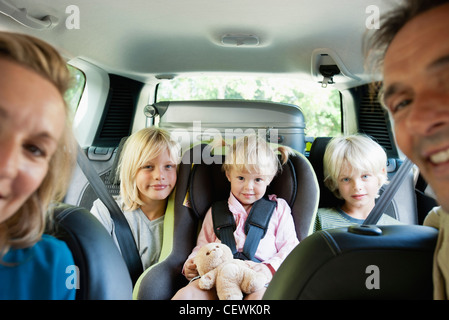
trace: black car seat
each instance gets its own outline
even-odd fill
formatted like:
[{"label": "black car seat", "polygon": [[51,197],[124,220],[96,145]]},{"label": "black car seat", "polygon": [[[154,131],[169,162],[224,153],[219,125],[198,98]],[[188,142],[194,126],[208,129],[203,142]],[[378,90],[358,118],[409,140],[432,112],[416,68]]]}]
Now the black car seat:
[{"label": "black car seat", "polygon": [[[275,177],[267,189],[267,194],[275,194],[280,198],[285,199],[291,208],[297,235],[300,241],[309,235],[311,231],[311,227],[314,220],[319,199],[319,192],[317,179],[312,167],[307,159],[302,154],[298,153],[288,159],[290,160],[282,167],[282,172]],[[230,185],[224,173],[221,168],[221,164],[211,164],[199,163],[192,168],[190,194],[191,205],[195,215],[202,220],[213,202],[226,199],[230,196]],[[204,157],[205,162],[210,163],[211,161]]]},{"label": "black car seat", "polygon": [[65,241],[72,253],[77,270],[78,282],[76,294],[76,300],[119,300],[132,299],[132,282],[126,265],[119,251],[111,237],[101,223],[87,210],[83,208],[66,204],[60,204],[53,209],[53,222],[50,228],[45,232],[53,235],[59,239]]},{"label": "black car seat", "polygon": [[324,153],[327,145],[332,138],[330,137],[317,137],[313,142],[310,150],[308,158],[316,174],[320,190],[319,208],[335,207],[336,206],[342,204],[342,200],[338,199],[334,195],[324,184],[323,161]]},{"label": "black car seat", "polygon": [[[230,191],[230,186],[221,167],[222,159],[215,164],[203,143],[192,148],[184,155],[180,170],[186,165],[191,172],[189,179],[178,177],[177,192],[175,203],[175,217],[173,245],[173,253],[164,261],[146,270],[135,285],[134,294],[134,299],[169,299],[183,286],[187,283],[181,272],[183,264],[195,245],[199,225],[213,201],[228,199]],[[315,174],[308,160],[301,153],[291,157],[283,167],[282,173],[274,178],[267,191],[267,195],[273,193],[286,200],[291,207],[297,234],[300,241],[309,235],[312,229],[318,203],[319,190]]]},{"label": "black car seat", "polygon": [[[69,198],[78,205],[70,205],[60,206],[55,209],[56,236],[67,242],[74,255],[75,262],[83,266],[80,270],[81,281],[86,281],[88,285],[79,285],[82,289],[76,297],[82,299],[128,299],[132,298],[133,287],[131,278],[126,265],[118,249],[110,236],[101,224],[89,211],[94,200],[98,197],[78,165],[74,174],[73,195],[82,190],[80,195]],[[176,188],[170,198],[164,220],[163,244],[159,261],[159,265],[154,266],[156,270],[160,267],[169,272],[164,272],[156,278],[148,278],[152,287],[157,288],[160,284],[164,289],[154,291],[155,295],[152,299],[168,299],[166,292],[172,292],[184,284],[185,279],[181,274],[180,268],[191,251],[197,235],[197,222],[191,213],[189,208],[183,205],[187,193],[191,165],[180,163],[178,171]],[[119,194],[120,183],[116,178],[118,161],[126,136],[117,148],[102,148],[98,154],[95,148],[89,148],[86,155],[112,195]],[[93,284],[100,292],[91,293]],[[122,286],[119,293],[113,286]],[[109,296],[102,292],[108,290]],[[121,284],[125,278],[127,284]],[[102,267],[109,264],[113,267]],[[105,284],[106,280],[112,285]],[[173,236],[176,229],[176,238]],[[99,259],[98,263],[93,259]],[[135,286],[140,287],[138,282]],[[104,274],[100,273],[107,270]]]},{"label": "black car seat", "polygon": [[263,298],[267,300],[309,300],[330,299],[334,300],[375,299],[389,300],[432,299],[433,294],[432,271],[434,249],[437,241],[438,232],[435,228],[415,225],[376,226],[372,233],[367,232],[359,233],[347,228],[340,228],[321,231],[314,233],[299,244],[286,259],[274,276]]}]

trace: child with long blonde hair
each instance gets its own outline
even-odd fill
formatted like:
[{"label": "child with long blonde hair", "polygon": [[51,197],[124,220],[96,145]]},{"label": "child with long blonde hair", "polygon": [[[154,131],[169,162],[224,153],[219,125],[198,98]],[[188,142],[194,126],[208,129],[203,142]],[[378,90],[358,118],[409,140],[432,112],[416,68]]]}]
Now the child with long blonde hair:
[{"label": "child with long blonde hair", "polygon": [[[163,230],[163,223],[168,199],[175,187],[177,178],[177,166],[180,160],[179,155],[179,145],[171,139],[169,133],[162,129],[155,127],[149,127],[136,132],[126,140],[120,160],[118,168],[120,179],[120,195],[115,199],[129,224],[141,258],[143,267],[145,269],[157,262],[161,253]],[[108,210],[101,200],[97,199],[94,203],[91,211],[113,237],[115,243],[119,247],[115,232],[114,223]]]}]

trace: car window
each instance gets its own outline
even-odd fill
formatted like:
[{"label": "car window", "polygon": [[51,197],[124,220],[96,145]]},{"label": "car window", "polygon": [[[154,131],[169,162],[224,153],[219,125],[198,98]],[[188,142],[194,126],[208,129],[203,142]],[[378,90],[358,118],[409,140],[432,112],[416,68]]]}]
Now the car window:
[{"label": "car window", "polygon": [[316,84],[311,85],[295,79],[288,78],[236,77],[190,77],[164,81],[158,86],[156,102],[165,101],[196,100],[230,99],[259,100],[297,105],[303,112],[306,123],[305,132],[307,136],[336,136],[342,132],[340,94],[338,90],[322,87]]},{"label": "car window", "polygon": [[83,72],[77,68],[76,68],[68,64],[68,68],[72,76],[73,81],[71,87],[66,91],[65,98],[66,102],[71,110],[72,114],[75,114],[81,99],[82,94],[84,90],[86,80]]}]

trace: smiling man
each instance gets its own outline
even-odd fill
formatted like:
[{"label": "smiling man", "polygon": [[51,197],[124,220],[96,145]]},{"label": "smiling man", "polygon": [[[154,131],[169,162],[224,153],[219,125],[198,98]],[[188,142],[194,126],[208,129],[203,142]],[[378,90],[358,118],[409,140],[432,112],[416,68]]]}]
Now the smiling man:
[{"label": "smiling man", "polygon": [[449,228],[449,38],[446,33],[449,28],[449,1],[408,0],[404,2],[404,6],[397,9],[386,16],[380,28],[372,39],[373,49],[385,49],[385,53],[380,62],[383,66],[383,102],[387,108],[394,122],[395,137],[398,145],[405,155],[419,167],[421,173],[434,191],[441,208],[434,209],[426,219],[425,224],[439,228],[440,232],[434,260],[434,299],[449,299],[449,236],[447,232]]}]

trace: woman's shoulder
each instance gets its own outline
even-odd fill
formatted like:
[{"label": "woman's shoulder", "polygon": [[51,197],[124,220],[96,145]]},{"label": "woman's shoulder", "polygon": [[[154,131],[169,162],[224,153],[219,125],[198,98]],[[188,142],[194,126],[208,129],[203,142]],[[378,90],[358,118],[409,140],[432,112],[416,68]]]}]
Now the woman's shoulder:
[{"label": "woman's shoulder", "polygon": [[22,266],[31,270],[37,265],[52,265],[61,264],[66,266],[74,264],[72,253],[67,245],[64,241],[58,239],[51,235],[43,234],[40,240],[30,247],[24,248],[10,249],[4,258],[6,262],[17,263]]},{"label": "woman's shoulder", "polygon": [[40,244],[44,246],[58,246],[62,244],[65,244],[65,242],[56,238],[55,236],[48,234],[43,234],[40,241],[37,242],[37,244]]},{"label": "woman's shoulder", "polygon": [[29,260],[31,256],[39,260],[48,261],[52,261],[55,256],[62,256],[66,255],[71,257],[71,252],[65,242],[54,237],[54,236],[47,234],[43,234],[40,240],[33,245],[29,247],[23,248],[18,248],[9,250],[5,256],[5,260],[8,262],[16,263],[21,263]]},{"label": "woman's shoulder", "polygon": [[70,290],[67,286],[68,270],[73,270],[76,266],[72,254],[65,242],[45,233],[39,241],[30,247],[17,249],[12,249],[6,254],[5,259],[6,263],[11,263],[13,267],[6,265],[0,265],[0,277],[4,277],[3,287],[0,286],[0,299],[4,298],[9,299],[36,299],[40,300],[55,299],[74,299],[76,294],[76,290]]},{"label": "woman's shoulder", "polygon": [[58,256],[66,256],[71,258],[72,256],[71,252],[65,242],[54,237],[53,235],[43,234],[41,240],[37,242],[34,246],[34,250],[47,256],[49,255]]}]

